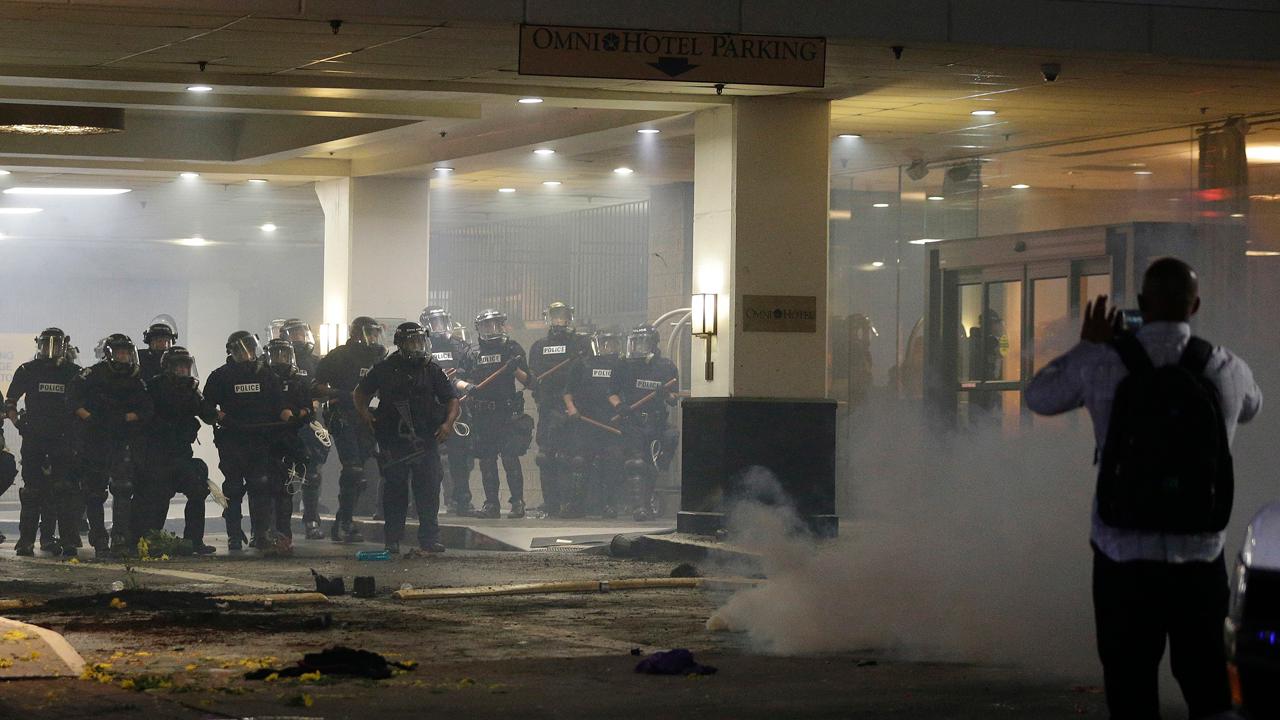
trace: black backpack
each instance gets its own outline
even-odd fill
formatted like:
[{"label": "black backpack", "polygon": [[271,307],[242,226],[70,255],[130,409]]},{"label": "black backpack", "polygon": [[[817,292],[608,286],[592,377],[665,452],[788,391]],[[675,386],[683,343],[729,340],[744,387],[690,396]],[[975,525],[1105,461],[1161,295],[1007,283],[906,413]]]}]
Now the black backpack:
[{"label": "black backpack", "polygon": [[1233,465],[1217,388],[1203,374],[1214,347],[1203,339],[1192,336],[1178,363],[1156,368],[1135,336],[1128,334],[1118,337],[1113,343],[1129,373],[1118,385],[1100,465],[1097,488],[1098,511],[1103,522],[1115,528],[1180,534],[1223,531],[1230,518],[1234,488]]}]

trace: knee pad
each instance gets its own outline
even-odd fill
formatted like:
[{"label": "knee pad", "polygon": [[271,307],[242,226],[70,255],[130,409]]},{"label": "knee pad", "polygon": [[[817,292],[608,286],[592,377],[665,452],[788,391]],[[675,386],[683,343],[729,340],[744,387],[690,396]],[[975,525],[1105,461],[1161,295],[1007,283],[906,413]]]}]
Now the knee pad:
[{"label": "knee pad", "polygon": [[340,485],[349,485],[362,490],[367,486],[367,481],[365,478],[363,466],[344,466],[340,472],[339,479]]}]

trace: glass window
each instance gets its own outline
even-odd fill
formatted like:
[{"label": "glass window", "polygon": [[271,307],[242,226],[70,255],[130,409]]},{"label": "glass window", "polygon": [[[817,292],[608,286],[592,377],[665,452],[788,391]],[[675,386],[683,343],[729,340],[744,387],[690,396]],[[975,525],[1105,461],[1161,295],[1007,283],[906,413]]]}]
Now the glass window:
[{"label": "glass window", "polygon": [[1033,334],[1032,375],[1056,357],[1067,351],[1073,346],[1078,335],[1069,307],[1069,280],[1064,278],[1037,279],[1033,283],[1033,313],[1032,324]]},{"label": "glass window", "polygon": [[[1006,281],[989,283],[987,287],[987,303],[978,329],[979,345],[981,349],[982,379],[990,381],[1021,381],[1020,359],[1022,355],[1022,281]],[[971,331],[971,342],[975,335]]]},{"label": "glass window", "polygon": [[972,381],[984,379],[979,373],[981,365],[976,362],[971,340],[981,324],[983,286],[978,284],[959,286],[959,312],[960,326],[957,330],[959,337],[958,347],[959,357],[957,365],[958,375],[957,379],[961,381]]}]

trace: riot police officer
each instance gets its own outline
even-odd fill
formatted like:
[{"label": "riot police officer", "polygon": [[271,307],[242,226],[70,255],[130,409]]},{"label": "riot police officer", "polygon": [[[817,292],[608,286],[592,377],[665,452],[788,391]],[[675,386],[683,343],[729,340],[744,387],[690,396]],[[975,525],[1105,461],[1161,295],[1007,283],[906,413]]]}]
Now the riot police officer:
[{"label": "riot police officer", "polygon": [[163,355],[176,344],[178,337],[175,329],[167,323],[162,321],[154,321],[143,333],[143,340],[147,347],[139,351],[140,376],[146,383],[158,376],[162,372],[161,363]]},{"label": "riot police officer", "polygon": [[[326,428],[321,424],[313,397],[312,411],[309,423],[299,428],[298,433],[307,452],[306,477],[301,493],[303,521],[307,539],[315,540],[324,538],[324,534],[320,526],[319,503],[322,486],[322,469],[328,458],[332,440]],[[315,339],[309,324],[299,318],[290,318],[285,321],[281,329],[282,338],[288,341],[293,345],[297,376],[305,380],[309,390],[313,392],[319,359],[315,354]]]},{"label": "riot police officer", "polygon": [[268,342],[266,353],[270,369],[275,373],[280,383],[284,406],[292,412],[292,420],[270,433],[271,468],[274,474],[269,496],[271,505],[273,530],[279,537],[277,550],[287,552],[292,546],[291,518],[294,495],[301,493],[307,479],[309,456],[300,430],[309,425],[313,410],[310,378],[302,375],[297,366],[293,342],[279,338]]},{"label": "riot police officer", "polygon": [[523,478],[520,458],[528,449],[532,440],[533,422],[523,411],[524,397],[514,384],[518,379],[526,389],[535,386],[536,382],[529,372],[523,347],[508,337],[506,330],[507,314],[488,308],[478,315],[475,322],[479,344],[473,352],[472,371],[465,401],[471,411],[473,451],[479,462],[485,502],[478,516],[488,518],[500,518],[500,480],[498,470],[498,458],[502,460],[511,497],[511,509],[507,517],[514,519],[525,517]]},{"label": "riot police officer", "polygon": [[223,492],[229,502],[223,514],[227,526],[229,550],[241,550],[246,539],[241,526],[243,498],[248,493],[253,546],[261,550],[270,550],[273,539],[269,532],[272,526],[272,496],[269,448],[270,430],[292,418],[292,412],[286,407],[277,377],[259,357],[259,342],[257,336],[244,330],[231,333],[226,344],[227,362],[210,374],[204,389],[205,416],[216,421],[215,444],[219,452],[219,467],[224,475]]},{"label": "riot police officer", "polygon": [[580,498],[570,497],[566,487],[569,471],[569,433],[565,411],[564,395],[569,376],[568,370],[571,363],[590,349],[584,339],[576,333],[573,326],[573,308],[562,301],[551,302],[544,314],[548,334],[531,345],[528,364],[538,383],[533,395],[539,413],[536,436],[538,452],[534,459],[538,467],[546,515],[553,516],[559,514],[564,506],[575,505],[580,507]]},{"label": "riot police officer", "polygon": [[672,362],[660,355],[659,332],[654,326],[642,325],[631,330],[626,339],[626,377],[622,387],[621,414],[626,418],[625,465],[635,519],[639,521],[657,517],[657,507],[654,493],[657,472],[665,467],[674,451],[675,436],[668,430],[668,406],[676,405],[679,389],[679,372]]},{"label": "riot police officer", "polygon": [[[16,459],[13,454],[7,447],[4,435],[4,422],[8,416],[0,416],[0,497],[5,493],[14,483],[19,474]],[[0,531],[0,543],[4,542],[6,538]]]},{"label": "riot police officer", "polygon": [[366,461],[375,454],[374,438],[367,425],[360,422],[352,402],[352,393],[360,381],[386,353],[382,343],[383,327],[371,317],[361,316],[352,320],[348,341],[326,355],[318,364],[316,376],[316,396],[327,398],[326,421],[342,465],[339,477],[339,503],[331,533],[331,539],[362,543],[363,537],[353,524],[353,517],[359,497],[366,486],[365,471]]},{"label": "riot police officer", "polygon": [[216,550],[204,542],[205,520],[205,501],[209,494],[209,471],[205,462],[194,456],[192,448],[200,428],[200,420],[205,408],[199,388],[195,360],[185,348],[173,345],[162,355],[159,374],[146,383],[155,409],[154,418],[144,428],[146,446],[136,502],[140,533],[163,529],[171,499],[179,492],[185,496],[183,537],[198,555],[212,554]]},{"label": "riot police officer", "polygon": [[[420,314],[420,324],[428,330],[431,345],[433,362],[441,368],[455,390],[461,392],[467,385],[466,379],[471,372],[472,348],[465,340],[454,337],[451,316],[445,309],[437,306],[429,306]],[[468,435],[461,435],[455,430],[448,442],[441,445],[441,451],[447,459],[447,480],[444,491],[449,513],[464,517],[474,515],[470,485],[471,470],[474,463],[469,434],[469,414],[463,405],[460,420],[468,431]]]},{"label": "riot police officer", "polygon": [[[24,485],[19,492],[20,501],[19,538],[14,548],[18,555],[32,555],[42,513],[50,524],[56,520],[58,539],[51,547],[65,555],[74,556],[80,544],[79,521],[83,506],[72,465],[73,459],[70,444],[72,417],[67,401],[67,388],[82,370],[70,358],[70,338],[59,328],[49,327],[34,338],[38,350],[35,359],[22,364],[15,371],[7,393],[6,414],[22,435],[22,473]],[[20,416],[16,404],[25,397],[25,410]]]},{"label": "riot police officer", "polygon": [[616,518],[619,486],[622,480],[622,432],[613,424],[621,405],[622,379],[620,352],[623,342],[621,333],[614,328],[597,332],[593,337],[593,354],[579,359],[573,364],[562,400],[569,423],[567,427],[570,479],[564,516],[579,517],[597,509],[605,518]]},{"label": "riot police officer", "polygon": [[[373,427],[382,455],[384,528],[386,549],[394,554],[399,552],[399,543],[403,535],[410,490],[413,495],[419,518],[418,540],[422,551],[443,552],[445,548],[439,543],[438,514],[442,475],[438,445],[449,439],[460,410],[453,384],[438,365],[431,360],[432,345],[426,329],[418,323],[407,322],[398,326],[393,339],[398,350],[376,365],[361,381],[354,393],[354,407],[364,423]],[[369,402],[375,394],[380,398],[375,417],[369,410]]]},{"label": "riot police officer", "polygon": [[[68,404],[75,409],[81,435],[79,462],[89,526],[89,542],[99,554],[113,552],[120,555],[133,555],[136,538],[132,512],[136,465],[142,446],[142,425],[151,419],[154,407],[140,376],[137,353],[133,342],[126,335],[115,333],[105,339],[103,349],[106,359],[82,371],[68,387]],[[106,531],[104,507],[109,490],[113,503],[111,534]]]}]

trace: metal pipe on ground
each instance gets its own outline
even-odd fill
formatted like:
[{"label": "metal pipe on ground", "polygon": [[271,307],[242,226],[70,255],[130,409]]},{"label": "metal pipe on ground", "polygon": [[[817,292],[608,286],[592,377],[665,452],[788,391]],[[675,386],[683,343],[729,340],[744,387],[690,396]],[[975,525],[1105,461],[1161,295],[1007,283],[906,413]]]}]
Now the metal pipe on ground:
[{"label": "metal pipe on ground", "polygon": [[532,594],[578,593],[601,593],[626,590],[661,589],[688,589],[735,590],[755,586],[762,581],[745,578],[633,578],[614,580],[568,581],[447,588],[415,589],[400,590],[391,594],[393,598],[399,600],[433,600]]}]

